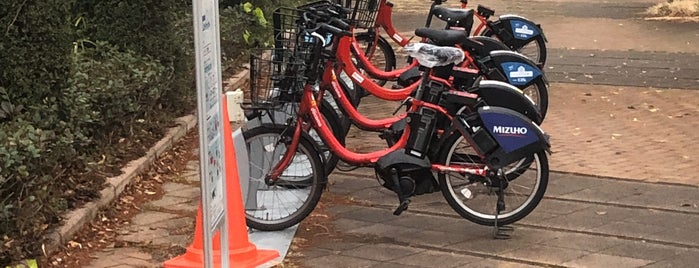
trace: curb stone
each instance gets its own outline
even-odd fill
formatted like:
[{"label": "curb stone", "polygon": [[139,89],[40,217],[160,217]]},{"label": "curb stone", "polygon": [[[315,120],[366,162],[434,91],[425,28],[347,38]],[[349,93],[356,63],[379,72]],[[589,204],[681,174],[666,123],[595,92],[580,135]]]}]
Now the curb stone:
[{"label": "curb stone", "polygon": [[197,119],[195,115],[192,114],[174,119],[177,126],[169,129],[166,133],[164,137],[149,149],[145,156],[131,161],[121,169],[122,174],[117,176],[106,179],[107,185],[104,189],[100,191],[100,198],[86,204],[81,208],[65,213],[63,219],[63,224],[51,230],[44,235],[44,242],[42,245],[42,250],[45,256],[50,255],[68,242],[75,234],[79,230],[86,224],[94,219],[97,215],[98,211],[110,205],[123,191],[126,185],[130,183],[132,179],[140,174],[153,163],[155,159],[171,148],[174,143],[182,138],[190,130],[197,124]]}]

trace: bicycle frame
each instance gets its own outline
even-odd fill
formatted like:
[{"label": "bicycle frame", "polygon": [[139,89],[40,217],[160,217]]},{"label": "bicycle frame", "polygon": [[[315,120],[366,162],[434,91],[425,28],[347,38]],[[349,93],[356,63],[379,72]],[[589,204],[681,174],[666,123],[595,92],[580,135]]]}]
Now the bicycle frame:
[{"label": "bicycle frame", "polygon": [[[383,29],[392,40],[402,47],[410,43],[410,39],[400,34],[393,24],[392,19],[392,12],[393,4],[385,0],[381,0],[379,4],[379,8],[376,19],[375,25],[369,31],[373,30],[376,34],[374,39],[378,39],[380,29]],[[442,0],[437,0],[432,3],[426,20],[425,27],[430,27],[432,16],[434,6],[441,5]]]},{"label": "bicycle frame", "polygon": [[[379,34],[380,33],[379,28],[383,28],[391,39],[402,47],[410,43],[410,39],[400,34],[394,26],[392,22],[392,10],[393,4],[385,0],[381,0],[380,2],[375,24],[369,31],[373,33],[373,43],[378,42]],[[352,51],[367,72],[373,77],[386,80],[396,80],[401,74],[410,69],[418,66],[417,62],[412,61],[409,65],[402,68],[389,71],[384,71],[377,68],[368,60],[373,57],[373,53],[375,52],[376,46],[370,46],[366,54],[360,47],[356,39],[353,39],[352,46]]]},{"label": "bicycle frame", "polygon": [[[483,33],[486,28],[490,29],[489,23],[490,23],[487,19],[477,12],[474,12],[474,16],[477,20],[478,18],[479,23],[475,30],[472,31],[472,35],[479,35]],[[463,9],[467,8],[467,1],[462,0],[461,3],[461,8]]]},{"label": "bicycle frame", "polygon": [[347,97],[338,80],[335,71],[332,67],[332,62],[328,61],[326,65],[326,69],[323,75],[323,81],[330,81],[329,83],[323,82],[324,84],[320,87],[327,87],[334,98],[336,103],[338,103],[343,112],[349,117],[356,126],[363,130],[368,130],[375,131],[389,128],[390,126],[406,117],[406,113],[396,116],[383,119],[371,119],[366,117],[357,111],[357,110]]},{"label": "bicycle frame", "polygon": [[[291,142],[282,158],[266,177],[267,182],[275,181],[291,163],[297,149],[303,131],[308,131],[311,127],[319,134],[321,138],[331,151],[347,163],[355,165],[374,165],[380,158],[405,147],[411,132],[408,125],[398,141],[392,146],[386,149],[367,153],[359,153],[351,151],[345,147],[336,139],[331,130],[322,118],[316,97],[313,92],[313,85],[307,84],[304,88]],[[483,164],[455,164],[447,166],[433,163],[431,166],[432,170],[439,172],[454,172],[464,174],[471,174],[481,176],[485,176],[489,169]],[[430,103],[416,99],[409,98],[410,105],[409,112],[417,112],[419,108],[426,107],[434,110],[446,116],[447,120],[451,121],[453,118],[443,107]],[[318,96],[322,96],[324,92],[323,86],[318,92]]]},{"label": "bicycle frame", "polygon": [[[394,80],[398,79],[400,75],[409,70],[418,66],[417,62],[413,61],[408,65],[402,68],[389,71],[382,70],[374,66],[369,59],[373,56],[376,46],[371,47],[367,54],[361,49],[357,40],[352,38],[351,52],[361,64],[363,70],[370,74],[372,78],[387,80]],[[393,4],[385,0],[381,0],[379,4],[379,9],[375,24],[369,31],[373,33],[374,43],[378,42],[379,33],[379,29],[383,28],[391,39],[402,47],[410,43],[410,39],[402,35],[397,31],[392,22],[392,12]],[[461,68],[474,68],[473,64],[474,60],[466,51],[465,54],[466,57]],[[434,6],[441,5],[442,1],[438,0],[432,3],[425,25],[428,27],[431,23],[432,14]],[[409,86],[412,89],[416,88],[419,81]],[[341,62],[350,63],[352,59],[342,59]],[[479,16],[479,20],[481,20],[485,23],[485,19]],[[354,81],[359,83],[362,81]],[[482,23],[479,27],[483,26]]]},{"label": "bicycle frame", "polygon": [[[337,74],[341,70],[345,71],[352,80],[362,88],[380,99],[397,101],[407,98],[420,85],[421,79],[406,87],[399,89],[387,89],[375,83],[371,78],[366,76],[355,66],[350,54],[353,47],[357,49],[356,42],[352,41],[351,37],[343,37],[339,38],[335,53],[337,61],[341,64],[341,69],[336,72]],[[475,61],[467,52],[464,52],[465,59],[460,65],[454,68],[462,71],[466,71],[478,74],[479,70],[473,66]],[[369,63],[364,65],[366,70],[371,74],[374,72],[382,72]],[[438,77],[431,76],[430,79],[437,80],[447,85],[451,86],[452,82]],[[413,61],[413,65],[417,66],[417,61]],[[357,51],[361,54],[361,49]],[[357,57],[361,59],[362,57]],[[369,61],[365,58],[363,59]]]}]

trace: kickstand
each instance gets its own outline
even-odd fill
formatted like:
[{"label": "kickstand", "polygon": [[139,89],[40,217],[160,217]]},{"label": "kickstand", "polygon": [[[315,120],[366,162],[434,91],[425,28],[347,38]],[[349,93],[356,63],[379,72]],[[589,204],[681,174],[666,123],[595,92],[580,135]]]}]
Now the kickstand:
[{"label": "kickstand", "polygon": [[399,205],[393,213],[393,214],[397,216],[399,215],[404,211],[408,209],[408,206],[410,202],[410,199],[405,196],[402,190],[402,188],[398,177],[398,173],[396,169],[392,167],[391,172],[391,177],[399,199]]},{"label": "kickstand", "polygon": [[506,209],[504,198],[504,180],[506,179],[502,170],[498,170],[498,175],[500,175],[499,183],[498,196],[496,207],[495,219],[494,220],[494,226],[493,239],[499,239],[503,240],[510,239],[514,229],[512,226],[508,226],[504,225],[503,226],[499,226],[498,220],[500,212]]}]

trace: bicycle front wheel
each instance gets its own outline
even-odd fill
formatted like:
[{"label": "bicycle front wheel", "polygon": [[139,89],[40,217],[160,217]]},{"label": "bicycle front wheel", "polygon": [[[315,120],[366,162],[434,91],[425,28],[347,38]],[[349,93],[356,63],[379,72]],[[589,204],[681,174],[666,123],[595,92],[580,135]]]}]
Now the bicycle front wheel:
[{"label": "bicycle front wheel", "polygon": [[[447,174],[439,173],[439,183],[442,192],[447,202],[458,214],[472,222],[483,225],[491,226],[495,225],[497,199],[501,188],[504,192],[505,209],[497,214],[497,222],[499,226],[510,224],[522,219],[534,210],[543,197],[547,187],[549,172],[547,158],[545,152],[540,152],[514,163],[502,170],[506,172],[505,178],[486,178],[473,175]],[[439,155],[440,163],[447,165],[463,165],[484,166],[473,149],[459,132],[453,134],[448,139]]]},{"label": "bicycle front wheel", "polygon": [[262,125],[248,130],[243,133],[246,142],[248,154],[250,175],[248,179],[249,186],[245,200],[246,224],[252,228],[265,231],[274,231],[286,229],[300,222],[310,214],[317,204],[327,181],[319,154],[310,140],[302,136],[290,165],[284,171],[275,185],[270,186],[265,184],[265,176],[280,160],[287,151],[287,141],[291,139],[293,129],[281,126]]}]

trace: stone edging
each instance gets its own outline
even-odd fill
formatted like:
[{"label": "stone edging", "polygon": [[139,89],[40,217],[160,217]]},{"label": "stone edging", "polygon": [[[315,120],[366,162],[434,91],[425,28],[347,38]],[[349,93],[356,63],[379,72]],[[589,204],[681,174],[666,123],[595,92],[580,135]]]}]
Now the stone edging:
[{"label": "stone edging", "polygon": [[121,169],[122,174],[118,176],[105,179],[108,185],[100,191],[100,198],[90,202],[78,209],[68,212],[63,216],[64,220],[62,225],[49,231],[44,237],[45,242],[42,245],[42,249],[45,256],[51,254],[61,246],[66,244],[81,228],[96,217],[98,212],[102,209],[109,206],[123,191],[133,178],[139,175],[176,142],[186,135],[197,123],[197,118],[193,114],[174,119],[178,126],[169,129],[165,136],[147,151],[146,155],[130,162]]},{"label": "stone edging", "polygon": [[[100,198],[94,201],[89,202],[80,208],[69,212],[63,215],[63,224],[48,231],[44,236],[44,242],[42,248],[44,255],[47,256],[57,250],[63,245],[67,244],[74,235],[89,222],[95,218],[100,210],[109,206],[123,191],[133,178],[139,175],[176,142],[186,135],[188,131],[195,127],[197,123],[197,118],[193,113],[192,114],[175,119],[178,126],[170,128],[164,137],[149,149],[145,156],[139,158],[131,161],[121,169],[122,174],[118,176],[105,179],[108,185],[100,191]],[[242,85],[247,79],[249,74],[248,65],[246,64],[243,70],[226,80],[227,84],[224,91],[234,90]]]}]

